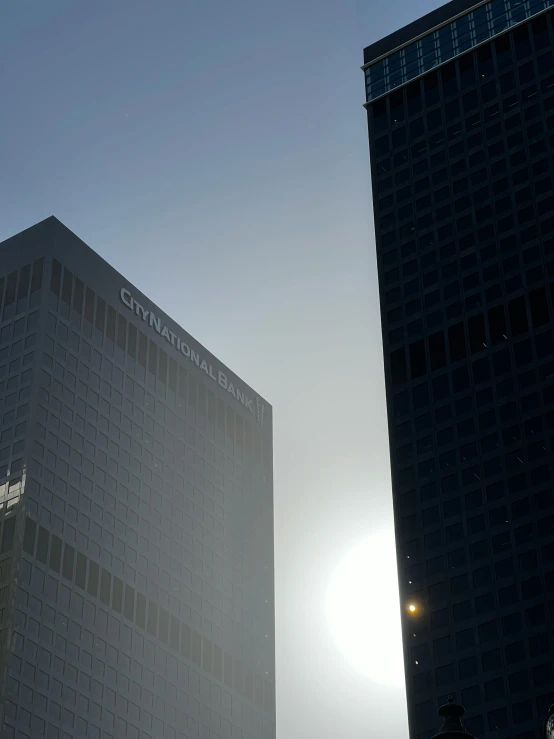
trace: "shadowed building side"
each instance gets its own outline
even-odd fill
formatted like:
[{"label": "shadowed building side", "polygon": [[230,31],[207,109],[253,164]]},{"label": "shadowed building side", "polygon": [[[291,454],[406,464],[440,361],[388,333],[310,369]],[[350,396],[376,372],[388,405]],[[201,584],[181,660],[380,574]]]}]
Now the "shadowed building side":
[{"label": "shadowed building side", "polygon": [[431,739],[435,733],[435,711],[451,695],[466,707],[468,731],[481,739],[538,739],[541,721],[554,697],[552,624],[554,591],[554,187],[554,27],[550,0],[498,0],[476,3],[454,1],[366,49],[364,69],[383,338],[392,477],[409,720],[412,739]]}]

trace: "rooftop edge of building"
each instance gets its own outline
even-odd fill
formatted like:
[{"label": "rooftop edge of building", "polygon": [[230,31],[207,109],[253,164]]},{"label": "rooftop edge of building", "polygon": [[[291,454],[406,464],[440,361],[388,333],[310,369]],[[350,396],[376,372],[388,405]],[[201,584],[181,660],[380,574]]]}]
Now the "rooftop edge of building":
[{"label": "rooftop edge of building", "polygon": [[[272,417],[273,406],[267,398],[250,385],[240,376],[193,336],[145,293],[120,272],[103,257],[55,216],[52,215],[1,241],[0,242],[0,256],[5,248],[13,247],[17,250],[18,244],[25,252],[31,240],[35,241],[42,238],[47,243],[51,240],[58,240],[72,246],[77,242],[83,249],[83,257],[89,266],[101,267],[109,270],[123,287],[132,287],[134,295],[143,300],[143,304],[150,304],[157,314],[163,314],[166,318],[168,327],[172,327],[175,332],[179,331],[187,335],[205,355],[209,356],[238,380],[240,384],[250,391],[265,403]],[[34,246],[31,251],[36,252]],[[64,265],[72,269],[71,265]]]},{"label": "rooftop edge of building", "polygon": [[394,32],[364,48],[364,66],[400,47],[460,14],[470,10],[477,5],[482,4],[477,0],[452,0]]}]

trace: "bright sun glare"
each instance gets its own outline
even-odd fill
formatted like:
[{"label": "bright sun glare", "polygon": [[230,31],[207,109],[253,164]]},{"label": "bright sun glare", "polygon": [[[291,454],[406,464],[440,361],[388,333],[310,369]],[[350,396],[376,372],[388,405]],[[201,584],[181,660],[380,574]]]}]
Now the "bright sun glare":
[{"label": "bright sun glare", "polygon": [[332,575],[327,594],[327,614],[330,628],[339,649],[352,667],[373,681],[385,685],[399,687],[404,684],[404,676],[394,534],[390,530],[374,534],[353,547],[339,564]]}]

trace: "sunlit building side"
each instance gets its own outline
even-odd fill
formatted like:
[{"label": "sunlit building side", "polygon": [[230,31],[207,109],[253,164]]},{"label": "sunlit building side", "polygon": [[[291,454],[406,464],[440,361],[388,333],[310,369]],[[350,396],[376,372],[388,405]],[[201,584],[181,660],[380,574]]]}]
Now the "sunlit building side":
[{"label": "sunlit building side", "polygon": [[50,218],[0,244],[0,736],[4,739],[125,739],[275,739],[272,453],[272,410],[265,401],[55,218]]}]

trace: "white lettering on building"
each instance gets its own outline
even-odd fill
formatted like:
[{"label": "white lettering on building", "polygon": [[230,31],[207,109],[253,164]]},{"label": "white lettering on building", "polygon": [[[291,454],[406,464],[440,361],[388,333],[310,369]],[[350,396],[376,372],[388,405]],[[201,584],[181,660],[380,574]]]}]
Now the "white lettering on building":
[{"label": "white lettering on building", "polygon": [[215,374],[211,364],[197,352],[189,347],[186,342],[162,324],[162,320],[151,311],[147,310],[137,302],[126,288],[121,288],[120,293],[121,302],[147,325],[163,338],[179,352],[193,363],[211,379],[224,389],[243,406],[260,419],[259,405],[261,401],[256,397],[256,402],[258,410],[257,415],[254,405],[254,400],[248,396],[231,382],[223,371],[217,370]]}]

